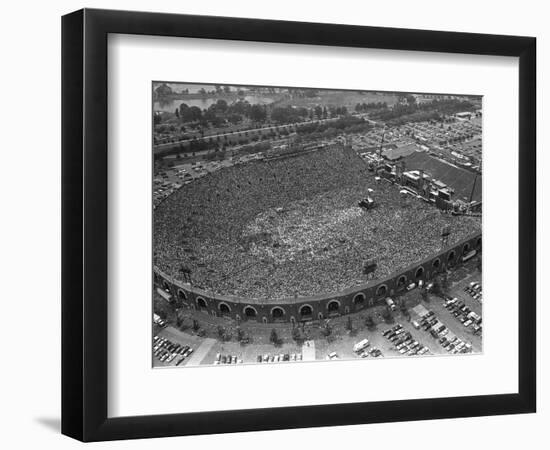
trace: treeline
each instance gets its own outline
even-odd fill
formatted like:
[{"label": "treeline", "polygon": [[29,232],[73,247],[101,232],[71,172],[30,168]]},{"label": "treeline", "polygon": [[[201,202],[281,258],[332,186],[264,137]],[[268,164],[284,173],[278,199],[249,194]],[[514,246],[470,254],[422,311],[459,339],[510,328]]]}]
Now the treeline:
[{"label": "treeline", "polygon": [[364,132],[369,130],[373,127],[362,118],[351,116],[346,116],[338,119],[338,120],[328,123],[309,123],[301,126],[297,129],[297,133],[300,137],[314,140],[316,139],[331,138],[336,136],[343,131],[350,133]]},{"label": "treeline", "polygon": [[385,102],[373,102],[369,103],[357,103],[355,107],[355,111],[358,112],[366,112],[374,110],[383,109],[387,109],[388,107],[387,103]]},{"label": "treeline", "polygon": [[243,118],[247,118],[255,122],[263,122],[267,116],[267,109],[266,105],[251,105],[247,100],[242,100],[229,104],[224,99],[219,99],[216,103],[212,104],[208,109],[202,110],[196,106],[189,107],[186,103],[182,103],[179,108],[175,110],[175,115],[183,122],[198,122],[205,127],[209,122],[216,127],[227,121],[235,124],[241,122]]},{"label": "treeline", "polygon": [[308,118],[310,113],[307,108],[302,107],[298,108],[295,108],[291,106],[284,107],[275,107],[271,112],[271,120],[275,122],[280,124],[293,123],[301,121],[305,118]]},{"label": "treeline", "polygon": [[322,106],[318,105],[311,108],[287,106],[273,106],[254,104],[242,99],[230,104],[224,99],[220,99],[205,109],[183,103],[172,113],[154,113],[155,132],[163,134],[178,133],[184,133],[189,130],[201,130],[206,128],[210,125],[217,128],[228,123],[235,125],[240,123],[247,119],[257,124],[274,123],[279,125],[303,122],[309,120],[320,120],[348,115],[347,107],[334,105]]},{"label": "treeline", "polygon": [[443,99],[425,103],[410,102],[405,104],[401,103],[395,105],[390,109],[373,112],[370,117],[376,119],[384,121],[391,125],[400,125],[409,122],[416,122],[433,120],[442,121],[444,116],[453,114],[463,111],[473,111],[477,107],[469,101],[456,99]]}]

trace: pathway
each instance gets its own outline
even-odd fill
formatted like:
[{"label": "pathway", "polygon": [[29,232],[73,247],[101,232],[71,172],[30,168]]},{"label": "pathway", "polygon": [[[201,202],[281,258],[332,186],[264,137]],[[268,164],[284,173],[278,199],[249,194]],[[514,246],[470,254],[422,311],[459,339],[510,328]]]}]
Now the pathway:
[{"label": "pathway", "polygon": [[202,361],[216,342],[216,340],[211,338],[205,338],[198,348],[195,351],[188,360],[185,365],[188,366],[196,366],[200,365]]}]

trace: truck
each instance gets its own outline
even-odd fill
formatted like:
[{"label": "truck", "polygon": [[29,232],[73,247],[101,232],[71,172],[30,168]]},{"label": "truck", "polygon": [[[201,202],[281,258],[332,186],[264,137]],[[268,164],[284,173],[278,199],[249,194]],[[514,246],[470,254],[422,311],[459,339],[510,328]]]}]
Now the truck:
[{"label": "truck", "polygon": [[358,353],[360,352],[370,345],[368,339],[363,339],[363,340],[355,344],[353,348],[354,352]]},{"label": "truck", "polygon": [[387,305],[392,311],[396,311],[397,308],[393,300],[389,297],[387,297],[385,301]]}]

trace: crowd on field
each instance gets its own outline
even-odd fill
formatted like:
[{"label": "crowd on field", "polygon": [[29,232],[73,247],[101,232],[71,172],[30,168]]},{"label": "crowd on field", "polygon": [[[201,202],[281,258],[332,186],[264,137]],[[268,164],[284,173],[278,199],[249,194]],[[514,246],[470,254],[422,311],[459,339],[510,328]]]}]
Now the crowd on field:
[{"label": "crowd on field", "polygon": [[[377,262],[376,277],[381,278],[441,250],[441,229],[448,224],[451,230],[450,243],[460,240],[481,228],[480,218],[443,215],[433,206],[410,196],[401,197],[398,187],[384,180],[376,180],[375,175],[352,150],[340,147],[331,147],[304,154],[254,162],[220,170],[181,188],[156,208],[154,215],[154,265],[176,278],[183,279],[182,268],[194,285],[215,293],[254,298],[284,298],[339,291],[367,281],[362,269],[365,261],[372,258]],[[366,210],[358,206],[359,201],[369,195],[375,200],[375,208]]]}]

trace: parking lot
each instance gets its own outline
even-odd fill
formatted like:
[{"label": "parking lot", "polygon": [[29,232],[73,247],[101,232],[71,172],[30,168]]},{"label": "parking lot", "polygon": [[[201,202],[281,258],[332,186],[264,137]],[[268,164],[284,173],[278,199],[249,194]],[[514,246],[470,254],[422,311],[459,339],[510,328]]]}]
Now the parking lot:
[{"label": "parking lot", "polygon": [[[315,322],[305,325],[304,331],[309,345],[306,349],[303,342],[296,342],[292,337],[292,326],[288,324],[273,324],[269,328],[253,323],[241,323],[241,329],[253,339],[246,345],[234,340],[226,341],[212,337],[200,337],[187,331],[181,331],[171,326],[160,329],[157,334],[175,343],[192,348],[193,352],[177,366],[188,366],[230,364],[283,363],[290,363],[308,360],[342,359],[388,357],[413,357],[459,353],[482,353],[482,332],[474,333],[475,320],[481,327],[482,309],[482,297],[473,298],[471,284],[479,284],[477,292],[481,292],[481,275],[471,266],[458,268],[450,276],[445,298],[430,294],[423,301],[418,290],[412,290],[399,299],[407,302],[407,312],[395,310],[391,319],[385,321],[383,317],[384,306],[371,308],[352,315],[333,318],[329,322],[332,332],[329,336],[322,336],[323,324]],[[427,323],[422,323],[422,318],[417,311],[430,312],[430,319],[438,327],[445,327],[434,336],[432,328],[426,329]],[[154,366],[174,366],[180,359],[176,357],[170,361],[153,358]],[[270,340],[270,331],[275,328],[281,342],[275,346]],[[356,352],[353,347],[365,339],[369,341],[365,351]],[[395,339],[387,336],[398,329],[403,338]],[[352,330],[347,329],[348,318],[352,318]],[[365,319],[372,318],[372,325],[366,326]],[[215,318],[216,324],[224,319]]]},{"label": "parking lot", "polygon": [[[424,303],[427,309],[431,310],[449,330],[452,333],[463,341],[471,343],[472,347],[472,351],[477,353],[482,352],[482,335],[474,333],[473,323],[466,327],[459,319],[460,316],[456,317],[450,309],[446,308],[444,300],[438,297],[430,296],[429,301]],[[482,304],[468,295],[463,289],[472,282],[480,282],[480,278],[479,274],[474,274],[453,285],[448,292],[448,296],[464,303],[466,307],[477,315],[482,317]]]}]

